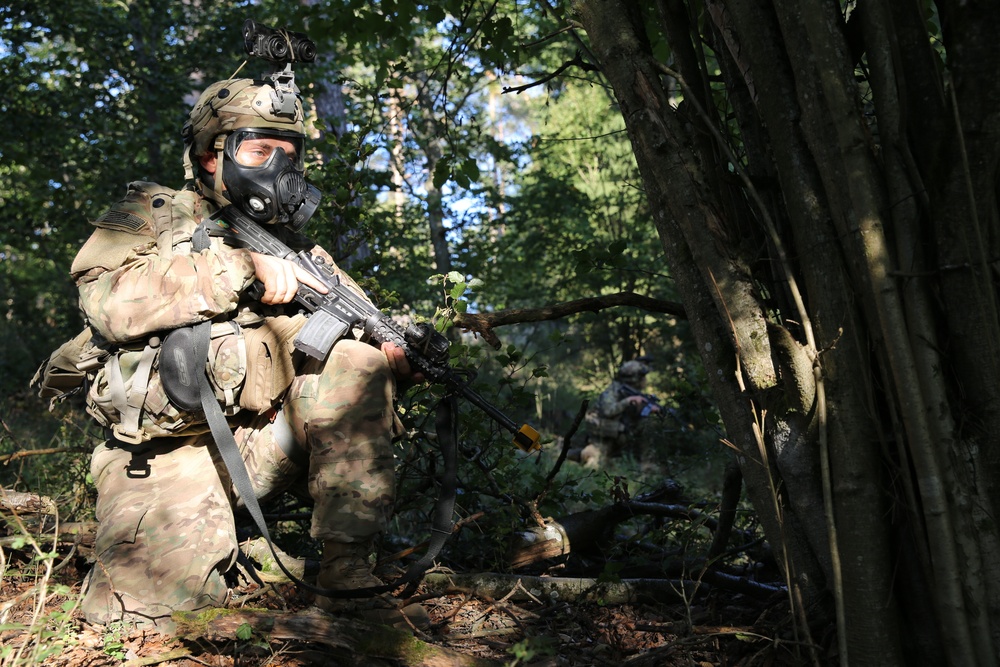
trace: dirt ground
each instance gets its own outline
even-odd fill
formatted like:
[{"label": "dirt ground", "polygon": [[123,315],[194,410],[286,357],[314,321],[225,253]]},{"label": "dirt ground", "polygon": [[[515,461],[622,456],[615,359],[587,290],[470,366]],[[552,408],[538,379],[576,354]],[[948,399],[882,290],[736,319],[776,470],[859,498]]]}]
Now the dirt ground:
[{"label": "dirt ground", "polygon": [[[84,558],[69,559],[45,581],[47,596],[39,607],[38,578],[22,579],[15,563],[7,562],[0,590],[0,666],[36,664],[91,667],[156,665],[237,667],[339,665],[449,665],[474,664],[556,666],[754,666],[827,664],[826,660],[811,655],[789,619],[787,597],[775,594],[763,599],[707,586],[686,601],[614,605],[591,601],[561,600],[524,587],[515,576],[509,594],[493,597],[458,587],[432,592],[418,590],[417,597],[430,614],[432,626],[415,637],[450,651],[452,656],[403,661],[356,654],[337,647],[337,640],[307,641],[267,638],[259,634],[243,639],[195,638],[181,639],[150,632],[126,631],[87,624],[74,606],[86,565]],[[254,583],[240,590],[232,606],[245,605],[272,610],[274,615],[292,615],[310,607],[311,595],[284,583],[262,591]],[[829,645],[829,637],[812,637],[813,642]]]}]

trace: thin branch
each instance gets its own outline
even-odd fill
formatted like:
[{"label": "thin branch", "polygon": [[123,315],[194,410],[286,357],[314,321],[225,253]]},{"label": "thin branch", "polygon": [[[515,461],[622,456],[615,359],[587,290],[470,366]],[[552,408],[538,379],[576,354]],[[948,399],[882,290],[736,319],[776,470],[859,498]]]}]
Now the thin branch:
[{"label": "thin branch", "polygon": [[520,93],[531,88],[542,85],[562,74],[566,70],[574,66],[578,67],[584,71],[599,71],[599,68],[585,61],[578,50],[573,59],[567,61],[553,72],[533,82],[518,86],[511,87],[507,86],[503,87],[502,93]]},{"label": "thin branch", "polygon": [[564,438],[562,448],[559,456],[551,471],[546,478],[545,485],[536,497],[535,502],[536,506],[548,491],[552,481],[558,473],[566,458],[572,442],[572,438],[576,433],[585,416],[589,404],[589,400],[583,400],[579,411]]},{"label": "thin branch", "polygon": [[611,307],[624,306],[638,307],[644,310],[669,314],[686,320],[685,309],[680,303],[652,298],[631,292],[621,292],[616,294],[585,298],[536,309],[511,309],[490,313],[462,313],[455,315],[454,324],[460,328],[480,334],[494,349],[500,349],[501,343],[493,331],[495,327],[519,323],[555,320],[583,312],[597,312]]},{"label": "thin branch", "polygon": [[520,45],[520,47],[526,49],[535,47],[545,43],[566,32],[575,30],[580,27],[577,25],[569,24],[549,34],[531,42],[525,42]]},{"label": "thin branch", "polygon": [[31,450],[21,450],[5,456],[0,457],[0,464],[6,465],[18,459],[31,456],[73,452],[82,453],[91,451],[91,448],[77,447],[59,447],[54,448]]}]

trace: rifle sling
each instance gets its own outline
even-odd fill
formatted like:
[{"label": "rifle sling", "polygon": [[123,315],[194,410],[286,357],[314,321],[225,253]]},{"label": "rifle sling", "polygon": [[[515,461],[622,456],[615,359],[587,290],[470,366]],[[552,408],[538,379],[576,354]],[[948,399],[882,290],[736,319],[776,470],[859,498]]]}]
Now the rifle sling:
[{"label": "rifle sling", "polygon": [[[435,509],[428,550],[421,559],[409,567],[405,573],[391,584],[346,590],[320,588],[304,582],[289,571],[277,555],[237,443],[210,384],[206,369],[197,374],[201,404],[214,440],[236,490],[265,540],[279,568],[293,583],[323,597],[338,598],[354,598],[371,597],[392,591],[405,583],[417,582],[431,565],[452,532],[453,526],[452,518],[456,494],[457,460],[457,422],[455,418],[457,401],[454,395],[447,395],[437,406],[435,422],[445,467],[441,482],[441,490]],[[193,327],[194,358],[208,360],[212,322],[205,321]],[[196,249],[201,239],[196,231],[195,238]]]}]

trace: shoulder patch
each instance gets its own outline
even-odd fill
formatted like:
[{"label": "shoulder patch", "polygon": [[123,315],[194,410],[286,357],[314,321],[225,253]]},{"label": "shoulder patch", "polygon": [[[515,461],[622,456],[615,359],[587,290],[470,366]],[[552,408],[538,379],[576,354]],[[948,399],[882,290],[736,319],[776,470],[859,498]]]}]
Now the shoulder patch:
[{"label": "shoulder patch", "polygon": [[94,225],[100,228],[137,233],[149,225],[149,221],[138,215],[112,208],[94,221]]},{"label": "shoulder patch", "polygon": [[151,235],[155,234],[155,220],[163,213],[169,214],[169,207],[175,190],[153,183],[138,181],[129,184],[126,196],[98,218],[92,223],[100,228],[137,234]]}]

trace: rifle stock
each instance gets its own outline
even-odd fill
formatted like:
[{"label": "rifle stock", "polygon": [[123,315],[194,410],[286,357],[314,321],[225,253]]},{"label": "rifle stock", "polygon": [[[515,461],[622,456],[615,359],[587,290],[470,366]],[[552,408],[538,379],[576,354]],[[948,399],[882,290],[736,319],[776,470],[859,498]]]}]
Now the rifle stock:
[{"label": "rifle stock", "polygon": [[390,342],[403,349],[411,365],[429,380],[444,385],[449,391],[461,396],[483,411],[513,435],[513,444],[527,453],[540,449],[539,433],[527,424],[519,426],[495,406],[468,386],[468,381],[450,367],[447,340],[426,323],[412,324],[404,329],[345,284],[322,259],[303,251],[296,252],[232,206],[227,206],[219,212],[213,234],[221,236],[227,244],[292,261],[323,282],[329,291],[324,294],[301,282],[294,300],[311,314],[294,342],[295,348],[317,359],[325,359],[337,341],[350,333],[355,327],[362,328],[367,336],[378,344]]}]

